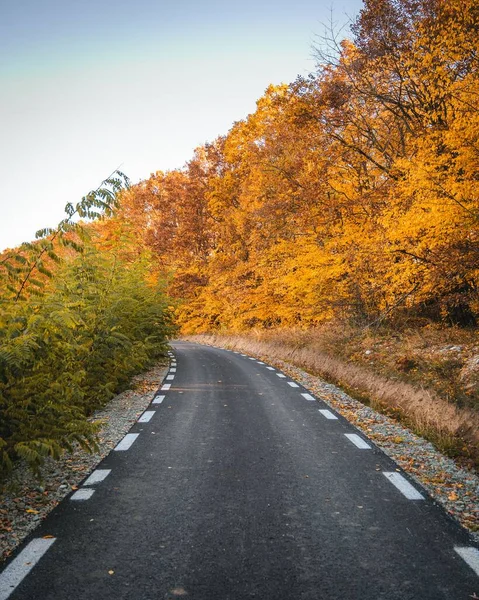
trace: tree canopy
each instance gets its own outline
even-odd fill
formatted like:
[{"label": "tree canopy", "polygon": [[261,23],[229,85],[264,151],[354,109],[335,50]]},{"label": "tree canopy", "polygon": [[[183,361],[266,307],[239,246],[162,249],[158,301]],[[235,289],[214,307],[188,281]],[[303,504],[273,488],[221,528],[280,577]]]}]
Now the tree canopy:
[{"label": "tree canopy", "polygon": [[352,28],[353,39],[337,41],[333,35],[317,50],[318,66],[316,73],[287,85],[270,86],[259,101],[255,112],[233,126],[227,134],[197,149],[185,168],[165,173],[159,172],[123,194],[120,218],[135,223],[144,245],[150,248],[170,277],[169,292],[184,301],[177,314],[184,331],[293,325],[307,327],[332,318],[352,319],[365,324],[407,313],[449,323],[472,325],[477,320],[479,142],[478,89],[478,49],[479,6],[475,0],[368,0]]}]

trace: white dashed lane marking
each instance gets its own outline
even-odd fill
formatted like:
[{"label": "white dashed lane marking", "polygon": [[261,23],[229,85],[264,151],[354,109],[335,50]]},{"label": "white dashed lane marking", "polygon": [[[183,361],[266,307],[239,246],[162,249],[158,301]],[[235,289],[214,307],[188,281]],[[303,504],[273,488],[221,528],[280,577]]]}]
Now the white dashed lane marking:
[{"label": "white dashed lane marking", "polygon": [[167,374],[166,380],[170,380],[170,381],[174,379],[175,377],[175,375],[173,374],[169,374],[168,376]]},{"label": "white dashed lane marking", "polygon": [[165,398],[165,395],[158,395],[153,399],[152,404],[161,404]]},{"label": "white dashed lane marking", "polygon": [[138,433],[130,433],[125,435],[125,436],[114,449],[116,451],[125,451],[129,449],[135,441],[139,435]]},{"label": "white dashed lane marking", "polygon": [[56,538],[45,539],[41,538],[37,538],[32,540],[24,549],[8,566],[0,575],[0,600],[6,600],[20,583],[52,545],[55,542]]},{"label": "white dashed lane marking", "polygon": [[96,469],[96,470],[91,473],[91,474],[83,484],[83,486],[88,486],[96,484],[103,481],[110,473],[112,469]]},{"label": "white dashed lane marking", "polygon": [[264,365],[265,363],[261,361],[257,361],[258,364]]},{"label": "white dashed lane marking", "polygon": [[149,422],[154,415],[156,411],[148,411],[148,410],[144,412],[138,420],[139,423],[144,423]]},{"label": "white dashed lane marking", "polygon": [[326,409],[319,409],[319,411],[326,419],[331,420],[338,420],[338,417],[331,412],[330,410]]},{"label": "white dashed lane marking", "polygon": [[171,372],[169,373],[176,373],[177,370],[176,367],[171,367],[169,371]]},{"label": "white dashed lane marking", "polygon": [[75,501],[84,501],[90,499],[94,493],[95,490],[90,488],[82,488],[74,493],[71,497],[70,500]]},{"label": "white dashed lane marking", "polygon": [[309,401],[315,401],[315,399],[311,394],[307,393],[301,393],[302,397]]},{"label": "white dashed lane marking", "polygon": [[276,373],[278,377],[282,378],[286,378],[286,375],[285,375],[281,373]]},{"label": "white dashed lane marking", "polygon": [[454,549],[469,566],[479,577],[479,550],[474,547],[455,547]]},{"label": "white dashed lane marking", "polygon": [[256,359],[252,357],[249,357],[250,360],[256,361]]},{"label": "white dashed lane marking", "polygon": [[269,370],[275,371],[274,370],[276,369],[270,366],[265,367]]},{"label": "white dashed lane marking", "polygon": [[299,388],[299,385],[297,383],[290,381],[288,381],[287,384],[294,388]]},{"label": "white dashed lane marking", "polygon": [[166,384],[162,385],[161,389],[162,391],[166,391],[170,389],[171,388],[171,384],[167,383],[169,384]]},{"label": "white dashed lane marking", "polygon": [[420,493],[400,474],[396,472],[383,472],[383,475],[404,495],[407,499],[414,500],[424,500],[424,496]]},{"label": "white dashed lane marking", "polygon": [[371,449],[371,446],[357,434],[344,434],[346,438],[354,444],[357,448],[362,449]]}]

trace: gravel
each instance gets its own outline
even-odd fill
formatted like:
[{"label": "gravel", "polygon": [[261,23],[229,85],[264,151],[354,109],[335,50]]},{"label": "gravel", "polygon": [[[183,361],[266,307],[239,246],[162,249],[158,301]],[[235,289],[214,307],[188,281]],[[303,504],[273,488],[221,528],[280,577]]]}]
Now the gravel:
[{"label": "gravel", "polygon": [[40,480],[35,477],[25,463],[19,462],[3,484],[0,493],[0,561],[8,557],[20,543],[48,514],[58,503],[81,483],[99,463],[117,444],[128,431],[151,402],[155,393],[166,374],[167,368],[163,363],[147,372],[132,379],[132,388],[114,397],[106,407],[94,413],[91,419],[102,423],[98,441],[99,451],[90,454],[78,447],[73,453],[66,453],[57,461],[48,458],[42,468]]}]

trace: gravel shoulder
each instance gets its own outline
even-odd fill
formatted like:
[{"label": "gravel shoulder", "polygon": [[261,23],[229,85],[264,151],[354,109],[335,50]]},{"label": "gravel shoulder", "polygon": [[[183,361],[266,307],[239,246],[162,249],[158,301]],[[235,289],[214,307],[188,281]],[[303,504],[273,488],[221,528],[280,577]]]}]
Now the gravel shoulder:
[{"label": "gravel shoulder", "polygon": [[[401,424],[354,399],[337,386],[329,383],[320,377],[310,374],[290,363],[262,353],[256,357],[281,370],[323,400],[367,435],[376,445],[397,462],[400,467],[423,486],[434,500],[443,506],[450,516],[459,522],[469,533],[474,542],[479,543],[479,478],[474,472],[461,468],[451,459],[440,452],[428,441],[412,432]],[[248,340],[243,344],[224,344],[225,348],[248,352]],[[195,337],[194,342],[212,345]]]},{"label": "gravel shoulder", "polygon": [[0,562],[8,557],[27,535],[36,528],[39,524],[58,503],[81,483],[100,462],[117,444],[148,406],[167,372],[167,364],[159,364],[152,369],[133,378],[131,388],[114,397],[107,406],[93,414],[91,419],[102,423],[99,435],[97,452],[89,453],[79,448],[72,453],[65,453],[58,462],[49,458],[42,468],[40,480],[35,477],[25,464],[19,463],[3,483],[0,492]]}]

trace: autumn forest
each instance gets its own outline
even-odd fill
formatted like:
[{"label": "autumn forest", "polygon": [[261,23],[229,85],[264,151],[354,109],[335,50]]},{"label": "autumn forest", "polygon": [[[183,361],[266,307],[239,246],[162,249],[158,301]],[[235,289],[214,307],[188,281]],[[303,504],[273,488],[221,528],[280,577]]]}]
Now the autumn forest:
[{"label": "autumn forest", "polygon": [[0,333],[0,445],[4,469],[19,455],[35,465],[73,443],[94,444],[94,428],[85,418],[121,387],[130,376],[160,356],[170,335],[296,328],[309,331],[331,322],[362,328],[434,325],[475,330],[479,316],[479,85],[479,5],[477,0],[366,0],[347,40],[332,29],[314,47],[318,70],[289,84],[271,85],[257,102],[256,112],[235,123],[229,132],[197,148],[183,169],[156,173],[132,187],[122,173],[116,173],[75,207],[67,206],[67,216],[57,228],[41,231],[38,240],[2,254]]},{"label": "autumn forest", "polygon": [[123,195],[117,221],[132,228],[139,246],[151,249],[163,271],[170,275],[169,294],[183,301],[177,315],[184,331],[293,325],[308,327],[332,318],[351,319],[366,323],[405,313],[461,325],[475,324],[477,315],[478,215],[477,193],[479,140],[477,35],[479,8],[476,1],[369,1],[353,28],[354,40],[337,43],[332,32],[327,50],[318,50],[319,72],[286,85],[271,86],[257,103],[256,112],[233,126],[229,133],[197,149],[184,169],[165,173],[158,172]]}]

